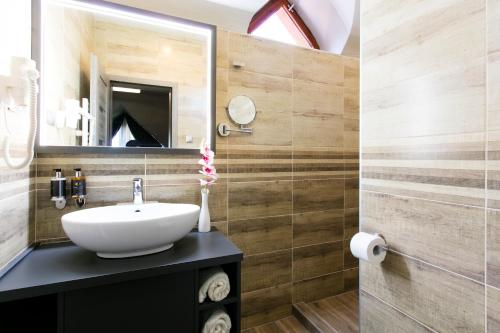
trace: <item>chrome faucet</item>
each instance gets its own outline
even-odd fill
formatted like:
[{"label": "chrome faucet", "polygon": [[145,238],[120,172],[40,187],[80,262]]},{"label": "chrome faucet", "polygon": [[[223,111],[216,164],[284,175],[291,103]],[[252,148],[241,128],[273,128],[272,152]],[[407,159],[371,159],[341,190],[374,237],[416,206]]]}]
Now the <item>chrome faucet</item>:
[{"label": "chrome faucet", "polygon": [[143,182],[142,178],[134,178],[133,181],[133,203],[136,204],[143,204],[143,192],[142,190],[143,186]]}]

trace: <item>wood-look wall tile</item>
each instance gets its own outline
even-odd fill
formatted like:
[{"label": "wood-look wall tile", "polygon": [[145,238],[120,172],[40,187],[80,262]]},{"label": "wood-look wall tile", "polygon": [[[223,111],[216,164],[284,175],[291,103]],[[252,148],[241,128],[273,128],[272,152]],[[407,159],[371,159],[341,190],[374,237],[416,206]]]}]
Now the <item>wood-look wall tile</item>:
[{"label": "wood-look wall tile", "polygon": [[488,209],[486,214],[487,222],[487,242],[486,247],[487,259],[487,283],[497,288],[500,288],[500,211],[496,210],[492,210]]},{"label": "wood-look wall tile", "polygon": [[[344,83],[345,87],[353,88],[354,89],[359,90],[360,82],[360,58],[345,57],[343,58],[344,70]],[[358,110],[359,112],[359,107]]]},{"label": "wood-look wall tile", "polygon": [[229,59],[228,61],[229,53],[229,38],[230,32],[217,27],[217,39],[216,43],[217,57],[217,61],[216,65],[217,69],[220,68],[225,68],[225,69],[229,68]]},{"label": "wood-look wall tile", "polygon": [[320,211],[334,209],[343,209],[344,205],[344,179],[325,179],[321,180],[309,180],[293,181],[293,207],[294,213],[299,213],[315,211]]},{"label": "wood-look wall tile", "polygon": [[471,280],[445,271],[435,267],[394,254],[388,253],[382,265],[374,265],[360,261],[360,288],[390,304],[437,331],[444,332],[484,332],[485,326],[485,286]]},{"label": "wood-look wall tile", "polygon": [[353,148],[359,148],[359,136],[360,132],[359,125],[359,121],[358,119],[354,119],[344,118],[343,121],[344,128],[343,129],[343,143],[344,147]]},{"label": "wood-look wall tile", "polygon": [[[216,68],[216,124],[223,123],[229,124],[230,120],[227,109],[227,106],[229,102],[228,92],[229,78],[229,69],[221,67]],[[224,137],[216,134],[216,158],[219,158],[219,146],[222,144],[227,145],[228,141],[228,137]]]},{"label": "wood-look wall tile", "polygon": [[348,269],[358,267],[358,264],[359,260],[355,257],[352,254],[350,248],[350,239],[347,239],[343,241],[344,262],[344,269]]},{"label": "wood-look wall tile", "polygon": [[342,272],[343,274],[344,287],[343,292],[345,292],[355,290],[359,288],[359,271],[357,267],[355,268],[347,269]]},{"label": "wood-look wall tile", "polygon": [[346,178],[345,181],[345,189],[344,208],[347,209],[355,208],[359,207],[359,182],[358,178]]},{"label": "wood-look wall tile", "polygon": [[211,221],[211,230],[215,230],[220,232],[224,234],[227,237],[229,237],[228,232],[228,222],[226,221],[221,221],[217,222]]},{"label": "wood-look wall tile", "polygon": [[234,62],[242,63],[245,71],[281,77],[292,78],[292,59],[290,55],[294,47],[289,45],[260,38],[248,35],[229,32],[229,47],[228,52],[229,67],[232,67]]},{"label": "wood-look wall tile", "polygon": [[317,179],[340,178],[344,178],[345,174],[344,167],[344,158],[343,149],[340,147],[293,147],[293,176],[294,180],[307,179]]},{"label": "wood-look wall tile", "polygon": [[230,239],[243,251],[245,255],[250,255],[292,248],[292,215],[284,215],[286,216],[266,217],[254,219],[230,221],[228,226]]},{"label": "wood-look wall tile", "polygon": [[327,84],[315,83],[309,81],[295,80],[293,82],[293,142],[294,146],[309,147],[339,147],[343,146],[343,133],[344,129],[343,110],[343,88]]},{"label": "wood-look wall tile", "polygon": [[359,164],[360,157],[359,156],[359,148],[345,147],[344,148],[344,173],[346,178],[359,178],[360,175],[359,170],[360,165]]},{"label": "wood-look wall tile", "polygon": [[332,210],[313,212],[302,213],[293,215],[293,243],[294,247],[303,246],[336,241],[343,239],[343,235],[344,229],[343,225],[344,221],[344,211],[340,209]]},{"label": "wood-look wall tile", "polygon": [[487,288],[487,332],[490,333],[496,332],[500,332],[500,290],[496,288],[488,287]]},{"label": "wood-look wall tile", "polygon": [[344,83],[344,68],[343,57],[320,51],[302,48],[293,48],[293,77],[297,79],[342,86]]},{"label": "wood-look wall tile", "polygon": [[303,280],[298,282],[294,282],[293,287],[293,303],[304,302],[309,302],[335,295],[343,292],[344,288],[343,271],[334,273],[307,280]]},{"label": "wood-look wall tile", "polygon": [[381,332],[388,333],[429,333],[434,332],[424,326],[423,326],[411,318],[390,306],[389,306],[362,290],[360,292],[360,326],[365,333],[377,333]]},{"label": "wood-look wall tile", "polygon": [[252,99],[256,107],[256,117],[251,126],[253,130],[253,135],[233,135],[228,138],[229,144],[246,145],[256,144],[259,145],[265,145],[284,146],[292,144],[292,80],[280,77],[258,74],[240,70],[230,70],[228,77],[229,81],[228,88],[228,99],[238,95],[246,95]]},{"label": "wood-look wall tile", "polygon": [[132,179],[138,177],[145,178],[145,160],[143,154],[135,155],[88,154],[69,155],[59,154],[37,154],[37,189],[49,190],[50,186],[50,179],[54,173],[53,169],[61,167],[63,176],[68,178],[67,182],[69,185],[69,178],[74,175],[73,168],[82,168],[82,173],[86,178],[87,187],[119,186],[132,188]]},{"label": "wood-look wall tile", "polygon": [[254,181],[285,180],[292,180],[292,148],[289,146],[265,146],[253,145],[247,146],[231,145],[228,149],[228,178],[231,182]]},{"label": "wood-look wall tile", "polygon": [[270,287],[286,283],[291,282],[292,278],[292,250],[287,250],[248,256],[245,257],[242,263],[242,292],[247,292]]},{"label": "wood-look wall tile", "polygon": [[[146,155],[145,163],[146,175],[146,186],[175,185],[199,184],[200,173],[199,175],[200,166],[198,163],[200,154],[174,154],[176,155],[156,154],[150,154]],[[225,183],[227,179],[225,174],[227,173],[227,161],[226,159],[224,145],[221,145],[220,150],[215,159],[215,166],[220,177],[217,182],[217,184]]]},{"label": "wood-look wall tile", "polygon": [[405,198],[382,194],[362,191],[361,213],[362,217],[362,230],[370,232],[378,232],[384,235],[388,243],[395,250],[430,263],[467,276],[478,281],[484,281],[484,209],[480,208],[449,204],[411,198]]},{"label": "wood-look wall tile", "polygon": [[347,209],[345,210],[344,219],[344,239],[346,240],[350,240],[359,230],[359,209],[357,208],[350,208],[352,209]]},{"label": "wood-look wall tile", "polygon": [[256,326],[276,320],[290,315],[292,308],[291,284],[290,283],[245,293],[242,294],[242,329],[244,329]]},{"label": "wood-look wall tile", "polygon": [[[344,112],[343,114],[345,119],[357,119],[359,123],[360,116],[359,103],[360,96],[359,93],[359,87],[354,88],[350,88],[346,87],[343,92],[344,102]],[[359,124],[358,125],[358,131],[359,129]]]},{"label": "wood-look wall tile", "polygon": [[[152,186],[146,186],[145,197],[146,201],[156,201],[170,203],[189,203],[199,205],[201,204],[201,199],[200,186],[196,184],[188,184],[184,185],[174,185]],[[211,221],[216,222],[227,220],[227,184],[215,184],[210,187],[210,192],[208,201],[211,218]]]},{"label": "wood-look wall tile", "polygon": [[292,181],[275,181],[273,182],[232,183],[228,183],[228,216],[229,220],[255,218],[269,216],[289,215],[292,211]]},{"label": "wood-look wall tile", "polygon": [[[61,217],[67,213],[79,210],[73,201],[69,199],[65,208],[61,210],[54,208],[54,202],[50,200],[50,191],[46,190],[37,190],[36,193],[37,198],[36,203],[37,210],[36,215],[36,239],[43,242],[55,239],[66,239],[67,237],[62,227]],[[127,187],[87,187],[87,200],[84,208],[91,208],[110,205],[114,205],[118,203],[131,203],[132,199],[131,190]]]},{"label": "wood-look wall tile", "polygon": [[293,249],[293,280],[296,281],[304,280],[343,270],[343,241],[336,241],[338,242],[325,243],[300,247]]}]

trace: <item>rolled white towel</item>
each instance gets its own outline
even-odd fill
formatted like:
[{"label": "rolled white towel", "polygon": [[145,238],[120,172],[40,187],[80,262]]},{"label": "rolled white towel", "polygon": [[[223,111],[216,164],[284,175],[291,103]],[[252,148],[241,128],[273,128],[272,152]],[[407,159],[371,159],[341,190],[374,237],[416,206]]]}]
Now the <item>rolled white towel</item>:
[{"label": "rolled white towel", "polygon": [[231,320],[228,314],[222,309],[216,309],[205,322],[202,333],[229,333],[232,325]]},{"label": "rolled white towel", "polygon": [[209,269],[200,272],[200,278],[201,286],[199,290],[199,303],[204,302],[207,296],[213,301],[217,302],[222,300],[226,298],[230,291],[230,284],[229,279],[226,273],[221,269],[221,268],[218,267]]}]

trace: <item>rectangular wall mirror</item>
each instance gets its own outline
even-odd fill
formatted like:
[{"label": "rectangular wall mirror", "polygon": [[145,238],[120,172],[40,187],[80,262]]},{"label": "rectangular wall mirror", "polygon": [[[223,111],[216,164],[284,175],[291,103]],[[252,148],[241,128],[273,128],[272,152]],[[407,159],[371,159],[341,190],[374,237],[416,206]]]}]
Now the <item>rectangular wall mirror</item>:
[{"label": "rectangular wall mirror", "polygon": [[32,5],[40,8],[32,11],[41,15],[34,18],[33,54],[41,72],[37,152],[81,152],[85,153],[114,152],[175,152],[188,149],[198,149],[203,140],[208,141],[214,150],[215,90],[215,54],[216,28],[210,25],[162,15],[101,1],[57,0],[34,0]]}]

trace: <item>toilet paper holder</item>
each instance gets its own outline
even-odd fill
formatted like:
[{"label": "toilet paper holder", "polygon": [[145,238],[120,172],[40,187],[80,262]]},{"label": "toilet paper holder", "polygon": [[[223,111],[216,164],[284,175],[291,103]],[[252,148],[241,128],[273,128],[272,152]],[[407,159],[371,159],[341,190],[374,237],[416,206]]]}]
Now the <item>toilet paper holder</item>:
[{"label": "toilet paper holder", "polygon": [[383,250],[386,251],[390,251],[390,247],[385,238],[382,234],[378,233],[375,233],[373,234],[383,239],[386,244],[381,246],[377,246],[379,247]]},{"label": "toilet paper holder", "polygon": [[379,233],[371,233],[362,231],[355,234],[352,238],[350,244],[350,249],[353,256],[361,260],[373,263],[381,263],[385,258],[388,251],[390,251],[390,247],[387,243],[385,237]]}]

